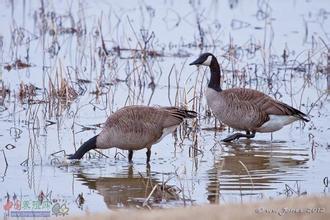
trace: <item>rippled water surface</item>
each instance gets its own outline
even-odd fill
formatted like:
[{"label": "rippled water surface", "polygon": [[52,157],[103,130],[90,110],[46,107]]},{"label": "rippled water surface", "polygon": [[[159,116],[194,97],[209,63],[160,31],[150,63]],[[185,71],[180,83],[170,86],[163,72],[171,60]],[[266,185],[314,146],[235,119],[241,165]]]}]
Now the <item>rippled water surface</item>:
[{"label": "rippled water surface", "polygon": [[[218,1],[128,1],[113,2],[101,1],[36,1],[32,0],[16,1],[5,0],[0,3],[0,115],[0,195],[1,211],[5,214],[10,210],[48,210],[53,215],[77,214],[87,212],[97,212],[122,208],[160,208],[215,203],[245,203],[266,198],[279,198],[309,194],[328,194],[330,128],[329,123],[330,106],[328,94],[330,87],[330,4],[326,1],[265,1],[261,0],[249,1],[234,0]],[[311,121],[307,124],[296,122],[272,134],[257,134],[253,140],[242,139],[232,143],[224,143],[220,140],[235,131],[216,121],[206,104],[204,93],[209,75],[208,68],[188,66],[201,52],[213,52],[222,65],[222,88],[243,87],[256,89],[293,106],[309,114]],[[184,105],[200,113],[196,120],[186,122],[175,132],[153,146],[150,166],[146,166],[145,150],[135,152],[132,165],[127,162],[127,152],[113,149],[90,153],[79,162],[69,162],[64,159],[65,153],[73,153],[84,141],[100,132],[105,118],[121,107],[132,104],[155,105]]]}]

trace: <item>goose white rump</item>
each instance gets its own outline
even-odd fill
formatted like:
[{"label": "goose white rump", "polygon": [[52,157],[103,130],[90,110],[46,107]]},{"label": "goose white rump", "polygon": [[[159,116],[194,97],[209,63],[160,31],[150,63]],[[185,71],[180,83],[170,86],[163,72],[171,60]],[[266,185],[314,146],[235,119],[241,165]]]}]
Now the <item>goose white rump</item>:
[{"label": "goose white rump", "polygon": [[294,116],[273,115],[269,115],[270,119],[260,127],[255,130],[262,133],[265,132],[273,132],[279,130],[285,126],[295,121],[299,120],[300,119]]}]

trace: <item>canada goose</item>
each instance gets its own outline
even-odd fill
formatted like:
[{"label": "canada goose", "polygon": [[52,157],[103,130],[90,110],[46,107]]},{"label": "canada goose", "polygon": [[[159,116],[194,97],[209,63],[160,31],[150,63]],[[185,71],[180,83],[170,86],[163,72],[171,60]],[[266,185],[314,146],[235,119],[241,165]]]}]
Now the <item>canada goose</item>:
[{"label": "canada goose", "polygon": [[296,109],[286,104],[276,100],[265,94],[256,90],[241,88],[235,88],[222,90],[220,85],[221,73],[219,64],[216,57],[210,53],[204,53],[200,55],[201,56],[189,65],[200,65],[209,66],[211,74],[211,77],[206,90],[206,96],[207,102],[214,114],[220,121],[232,128],[246,132],[246,134],[240,133],[236,133],[224,139],[223,141],[228,142],[242,137],[251,138],[255,137],[255,132],[273,132],[279,130],[284,126],[289,124],[297,120],[309,121],[307,115]]},{"label": "canada goose", "polygon": [[159,107],[137,106],[128,106],[120,109],[110,116],[107,119],[101,132],[97,135],[85,142],[73,155],[69,155],[68,159],[81,159],[85,153],[92,149],[98,148],[101,149],[105,149],[115,147],[125,150],[129,150],[128,159],[131,163],[133,155],[133,150],[139,150],[147,147],[147,164],[150,160],[151,150],[151,146],[159,141],[168,134],[173,132],[183,121],[186,118],[194,118],[198,115],[196,112],[174,107]]}]

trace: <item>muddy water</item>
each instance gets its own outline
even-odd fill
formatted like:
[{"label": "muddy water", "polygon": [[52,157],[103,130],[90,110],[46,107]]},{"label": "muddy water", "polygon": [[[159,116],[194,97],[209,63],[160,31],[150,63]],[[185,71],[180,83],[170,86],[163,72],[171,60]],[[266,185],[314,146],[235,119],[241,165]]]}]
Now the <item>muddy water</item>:
[{"label": "muddy water", "polygon": [[[1,63],[0,106],[0,196],[4,214],[14,210],[36,210],[49,211],[51,215],[62,215],[122,208],[160,208],[208,203],[249,202],[265,198],[287,197],[308,194],[328,194],[327,182],[329,162],[329,102],[327,87],[328,51],[325,45],[329,40],[329,19],[330,7],[327,1],[237,1],[189,1],[153,3],[145,1],[110,3],[100,1],[96,3],[63,1],[25,1],[19,2],[5,1],[0,4],[0,59]],[[234,131],[215,121],[205,102],[204,91],[209,71],[203,68],[197,69],[188,65],[202,51],[210,51],[217,55],[222,64],[224,88],[241,87],[258,89],[309,114],[312,122],[305,124],[297,122],[273,134],[258,134],[254,140],[242,140],[229,144],[219,141]],[[134,153],[133,164],[127,163],[127,152],[114,149],[90,153],[80,162],[70,163],[64,159],[64,154],[73,152],[82,143],[99,132],[107,116],[121,107],[133,104],[156,105],[184,105],[199,112],[198,120],[187,123],[153,147],[150,166],[146,166],[145,150]],[[27,68],[16,61],[31,65]]]}]

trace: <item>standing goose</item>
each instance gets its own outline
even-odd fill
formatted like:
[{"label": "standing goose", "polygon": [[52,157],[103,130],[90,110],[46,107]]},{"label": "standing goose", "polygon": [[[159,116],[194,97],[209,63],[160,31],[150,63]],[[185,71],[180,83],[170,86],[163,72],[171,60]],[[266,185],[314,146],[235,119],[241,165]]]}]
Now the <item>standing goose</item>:
[{"label": "standing goose", "polygon": [[255,132],[273,132],[279,130],[284,126],[298,120],[309,121],[307,115],[296,109],[286,104],[276,100],[265,94],[256,90],[241,88],[235,88],[222,90],[220,86],[221,73],[219,64],[216,57],[210,53],[202,53],[199,58],[189,65],[200,65],[209,66],[211,74],[211,77],[206,92],[207,103],[210,107],[216,117],[222,122],[232,128],[246,132],[246,134],[238,133],[231,135],[223,140],[225,143],[242,137],[251,138],[255,137]]},{"label": "standing goose", "polygon": [[129,151],[128,159],[131,163],[133,155],[133,151],[147,148],[147,164],[150,160],[151,150],[151,146],[159,141],[168,134],[173,132],[183,121],[186,118],[195,118],[198,114],[193,111],[185,110],[181,108],[173,107],[159,107],[137,106],[127,106],[117,111],[107,119],[101,133],[95,136],[84,143],[73,155],[69,155],[68,159],[81,159],[85,153],[92,149],[98,148],[99,149],[105,149],[115,147]]}]

